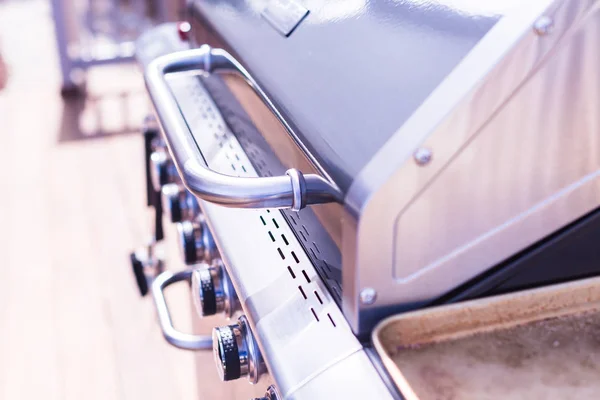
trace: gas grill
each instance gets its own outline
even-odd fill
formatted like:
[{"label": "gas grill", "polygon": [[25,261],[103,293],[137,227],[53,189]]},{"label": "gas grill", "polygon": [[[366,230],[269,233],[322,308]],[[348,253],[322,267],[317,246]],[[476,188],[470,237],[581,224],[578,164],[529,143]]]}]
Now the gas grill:
[{"label": "gas grill", "polygon": [[[246,377],[251,383],[270,382],[267,399],[396,398],[400,396],[369,344],[374,326],[387,316],[424,307],[576,279],[598,274],[593,239],[600,229],[597,219],[600,154],[595,150],[600,116],[589,112],[599,106],[598,46],[599,12],[595,1],[476,2],[432,1],[370,1],[231,0],[190,2],[189,22],[164,25],[143,35],[136,46],[156,118],[146,132],[148,203],[156,209],[156,241],[162,239],[162,213],[178,226],[183,260],[189,268],[179,272],[164,271],[153,251],[132,258],[141,291],[149,281],[165,338],[176,347],[193,350],[213,349],[222,380]],[[164,288],[179,281],[191,282],[194,302],[200,317],[223,313],[237,322],[214,329],[212,338],[182,333],[173,328],[163,293]]]}]

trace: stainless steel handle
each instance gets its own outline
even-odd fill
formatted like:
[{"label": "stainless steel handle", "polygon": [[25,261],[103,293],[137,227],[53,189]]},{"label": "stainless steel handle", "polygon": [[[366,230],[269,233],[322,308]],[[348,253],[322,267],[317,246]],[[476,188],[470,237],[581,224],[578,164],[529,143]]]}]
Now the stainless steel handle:
[{"label": "stainless steel handle", "polygon": [[147,67],[145,80],[172,156],[183,182],[188,189],[201,199],[226,206],[244,208],[291,208],[298,211],[307,205],[334,202],[342,202],[342,195],[337,187],[320,176],[313,174],[304,175],[296,169],[287,170],[286,176],[245,178],[223,175],[208,168],[199,147],[190,132],[185,120],[169,87],[167,79],[167,74],[190,71],[203,71],[207,73],[219,71],[235,73],[241,75],[262,100],[284,125],[289,130],[288,126],[273,104],[241,64],[225,51],[204,45],[198,49],[189,50],[173,53],[156,59]]},{"label": "stainless steel handle", "polygon": [[174,283],[182,281],[190,281],[193,269],[178,272],[174,274],[170,271],[165,271],[156,277],[151,286],[151,291],[157,311],[160,326],[162,330],[164,338],[171,344],[176,347],[187,350],[205,350],[212,349],[212,336],[193,335],[180,332],[174,328],[171,319],[167,304],[163,293],[165,288]]}]

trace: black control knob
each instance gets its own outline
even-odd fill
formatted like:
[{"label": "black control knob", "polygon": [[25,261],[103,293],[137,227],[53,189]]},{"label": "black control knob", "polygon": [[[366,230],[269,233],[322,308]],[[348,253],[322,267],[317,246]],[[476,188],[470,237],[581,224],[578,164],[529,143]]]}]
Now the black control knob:
[{"label": "black control knob", "polygon": [[135,280],[141,296],[145,296],[149,290],[149,284],[153,279],[156,276],[163,271],[163,265],[164,267],[162,251],[156,246],[156,242],[151,242],[145,247],[138,249],[130,254],[130,261]]},{"label": "black control knob", "polygon": [[152,168],[150,159],[152,152],[156,150],[156,144],[159,139],[159,131],[156,122],[152,116],[147,116],[144,121],[142,131],[144,138],[144,148],[145,170],[146,179],[147,201],[147,206],[152,206],[154,201],[153,197],[155,190],[152,182],[151,173]]},{"label": "black control knob", "polygon": [[266,392],[264,397],[258,398],[253,399],[255,400],[280,400],[281,398],[275,386],[273,385],[272,385],[268,387],[267,392]]},{"label": "black control knob", "polygon": [[245,358],[239,354],[241,349],[244,354],[242,333],[240,328],[237,324],[213,329],[213,349],[219,375],[223,381],[231,381],[239,378],[247,373],[247,366]]},{"label": "black control knob", "polygon": [[209,262],[217,257],[217,251],[216,246],[209,229],[203,219],[199,216],[194,221],[184,221],[177,224],[181,252],[185,264],[190,265],[196,264],[200,262]]},{"label": "black control knob", "polygon": [[256,342],[250,330],[249,325],[245,316],[241,316],[236,324],[215,328],[213,330],[213,351],[219,375],[223,381],[229,381],[237,379],[246,375],[251,383],[257,383],[260,375],[264,370],[264,363]]},{"label": "black control knob", "polygon": [[231,281],[220,261],[211,265],[204,264],[193,271],[191,279],[191,285],[193,301],[197,312],[200,317],[205,317],[221,313],[230,318],[238,308],[238,301]]},{"label": "black control knob", "polygon": [[141,296],[145,296],[148,292],[148,280],[145,274],[144,267],[144,262],[134,253],[130,253],[130,260],[132,267],[137,286]]},{"label": "black control knob", "polygon": [[163,210],[166,211],[170,221],[174,223],[181,222],[187,220],[192,220],[201,212],[196,198],[182,186],[178,184],[172,183],[162,187],[162,198]]},{"label": "black control knob", "polygon": [[150,155],[151,173],[151,178],[155,191],[159,192],[164,185],[178,181],[179,179],[177,170],[173,162],[165,149],[158,149]]}]

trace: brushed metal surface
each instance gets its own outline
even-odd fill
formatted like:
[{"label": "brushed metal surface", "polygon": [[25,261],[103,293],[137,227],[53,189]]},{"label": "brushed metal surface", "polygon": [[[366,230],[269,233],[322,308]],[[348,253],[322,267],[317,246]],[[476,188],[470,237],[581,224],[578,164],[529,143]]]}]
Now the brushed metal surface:
[{"label": "brushed metal surface", "polygon": [[[200,205],[208,222],[240,301],[269,370],[284,398],[320,399],[328,397],[301,397],[303,386],[319,387],[313,381],[331,368],[345,371],[347,367],[355,368],[357,357],[351,357],[364,351],[280,211],[275,209],[260,210],[227,208],[201,200]],[[216,111],[209,127],[202,111],[192,99],[211,102],[197,75],[185,74],[170,78],[170,88],[178,100],[179,106],[198,142],[209,166],[216,171],[244,177],[256,176],[256,172],[237,140],[223,122],[220,114]],[[368,358],[359,358],[360,370],[370,371],[348,382],[333,383],[341,397],[352,398],[354,393],[365,392],[366,388],[391,396]],[[332,381],[318,380],[321,385],[332,385]],[[324,393],[329,393],[331,389],[322,388]]]},{"label": "brushed metal surface", "polygon": [[516,1],[473,2],[424,0],[307,0],[299,2],[311,11],[287,39],[271,27],[261,14],[267,2],[258,0],[204,0],[194,2],[194,8],[202,21],[212,27],[228,48],[251,73],[294,129],[297,141],[307,148],[324,170],[345,193],[354,177],[379,149],[409,117],[444,78],[491,28],[502,14],[515,5]]},{"label": "brushed metal surface", "polygon": [[[359,185],[348,193],[361,213],[357,226],[346,224],[348,235],[356,231],[356,252],[350,244],[345,244],[344,274],[348,269],[357,279],[344,281],[344,311],[357,332],[367,331],[384,314],[421,305],[459,285],[593,209],[600,203],[599,154],[598,147],[600,92],[599,61],[600,17],[597,1],[531,2],[518,13],[500,21],[377,155],[357,179],[373,189],[365,190]],[[432,160],[424,167],[412,160],[413,150],[422,145],[433,150]],[[371,306],[358,304],[358,293],[364,286],[377,289],[377,301]],[[553,29],[546,35],[538,35],[532,27],[541,14],[554,20]]]},{"label": "brushed metal surface", "polygon": [[[399,399],[401,398],[396,392],[390,392],[384,385],[357,385],[354,383],[357,379],[368,381],[381,379],[377,374],[364,350],[352,354],[342,362],[334,365],[301,387],[286,398],[288,400],[295,399],[299,400],[310,399]],[[340,395],[340,387],[350,386],[353,391],[344,391],[343,396]]]}]

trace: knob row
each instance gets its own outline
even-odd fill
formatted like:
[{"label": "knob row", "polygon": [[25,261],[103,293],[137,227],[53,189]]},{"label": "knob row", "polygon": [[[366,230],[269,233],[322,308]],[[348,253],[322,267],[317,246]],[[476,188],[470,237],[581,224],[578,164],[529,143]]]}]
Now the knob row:
[{"label": "knob row", "polygon": [[[159,202],[169,221],[176,224],[178,233],[179,245],[184,263],[193,267],[191,278],[192,299],[197,313],[200,317],[222,314],[229,318],[241,308],[232,283],[219,257],[214,240],[203,216],[197,200],[182,184],[175,166],[169,155],[164,143],[158,138],[152,142],[152,152],[149,158],[149,173],[152,186],[156,192],[160,193],[161,198]],[[267,369],[246,317],[242,315],[235,324],[214,328],[212,336],[213,342],[213,351],[219,375],[224,382],[245,377],[253,384],[257,383],[260,376]],[[280,398],[275,387],[271,385],[263,398],[254,400],[279,400]],[[140,282],[143,280],[136,275]]]},{"label": "knob row", "polygon": [[162,208],[167,214],[168,219],[177,225],[181,253],[185,264],[192,265],[201,262],[209,263],[217,257],[217,253],[213,238],[204,220],[197,200],[181,183],[177,170],[164,145],[155,144],[154,150],[150,156],[150,171],[152,184],[155,190],[161,194],[161,202]]}]

